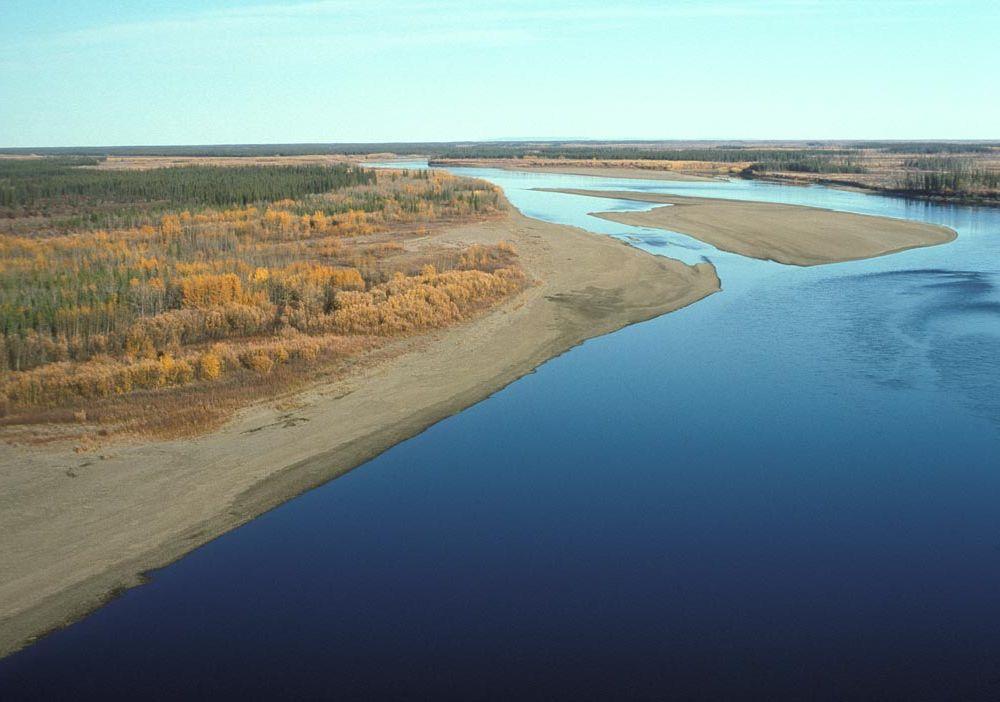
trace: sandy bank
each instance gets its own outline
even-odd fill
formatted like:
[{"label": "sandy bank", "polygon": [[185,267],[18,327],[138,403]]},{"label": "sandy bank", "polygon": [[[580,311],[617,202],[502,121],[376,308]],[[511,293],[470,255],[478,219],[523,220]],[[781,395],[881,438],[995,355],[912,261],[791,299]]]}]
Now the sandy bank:
[{"label": "sandy bank", "polygon": [[142,582],[142,572],[160,567],[300,493],[328,481],[434,423],[482,399],[581,341],[683,307],[719,289],[715,268],[705,263],[693,268],[669,259],[651,256],[615,240],[513,214],[505,220],[458,227],[434,238],[470,244],[514,240],[525,270],[540,283],[486,315],[457,327],[403,342],[391,358],[352,377],[315,388],[294,400],[248,408],[220,430],[196,439],[117,445],[99,450],[98,455],[74,453],[71,448],[27,448],[0,444],[0,656],[11,652],[42,633],[85,615],[115,592]]},{"label": "sandy bank", "polygon": [[942,244],[954,240],[958,234],[948,227],[913,221],[855,214],[802,206],[619,191],[595,191],[567,189],[554,191],[588,196],[670,204],[644,212],[616,212],[594,213],[598,217],[629,225],[660,228],[682,233],[714,245],[719,249],[758,259],[772,260],[787,264],[805,266],[870,258],[914,248]]},{"label": "sandy bank", "polygon": [[717,178],[686,172],[646,168],[591,165],[567,165],[549,162],[536,162],[518,159],[432,159],[435,165],[447,167],[496,168],[503,170],[589,176],[611,178],[681,181],[711,181]]}]

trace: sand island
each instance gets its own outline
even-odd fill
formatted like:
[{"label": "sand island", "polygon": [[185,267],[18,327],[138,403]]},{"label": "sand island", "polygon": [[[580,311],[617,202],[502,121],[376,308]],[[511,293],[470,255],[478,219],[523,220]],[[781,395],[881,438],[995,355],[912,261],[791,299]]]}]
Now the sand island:
[{"label": "sand island", "polygon": [[624,191],[594,191],[579,189],[550,189],[550,191],[594,197],[668,204],[643,212],[600,212],[594,216],[628,225],[658,228],[679,232],[709,243],[720,249],[753,258],[771,260],[787,264],[806,266],[870,258],[915,248],[943,244],[955,239],[956,233],[947,227],[919,222],[833,211],[814,207]]}]

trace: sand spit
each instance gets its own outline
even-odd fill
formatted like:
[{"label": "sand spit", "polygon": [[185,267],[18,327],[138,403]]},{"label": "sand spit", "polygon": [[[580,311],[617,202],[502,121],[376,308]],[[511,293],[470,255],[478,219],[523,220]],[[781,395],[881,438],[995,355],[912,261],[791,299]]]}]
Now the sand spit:
[{"label": "sand spit", "polygon": [[644,212],[612,212],[594,213],[598,217],[628,225],[659,228],[686,234],[727,251],[758,259],[773,260],[781,263],[806,266],[870,258],[914,248],[948,243],[956,238],[956,232],[948,227],[919,222],[841,212],[803,206],[622,191],[593,191],[577,189],[551,189],[551,191],[595,197],[670,204]]},{"label": "sand spit", "polygon": [[469,244],[513,240],[529,275],[540,282],[496,309],[464,325],[405,341],[389,359],[352,377],[314,388],[294,399],[247,408],[221,429],[196,439],[110,445],[92,453],[76,454],[70,446],[31,448],[0,443],[0,656],[11,653],[44,633],[82,617],[122,589],[141,584],[144,572],[166,565],[203,544],[299,494],[332,479],[434,423],[481,400],[550,359],[585,340],[677,309],[719,290],[719,280],[711,264],[692,266],[647,254],[614,239],[513,214],[504,220],[461,226],[438,235],[441,240]]},{"label": "sand spit", "polygon": [[435,166],[447,167],[494,168],[513,171],[546,173],[614,178],[679,181],[711,181],[719,178],[682,171],[624,166],[582,165],[565,165],[548,161],[537,162],[529,160],[513,159],[430,159]]}]

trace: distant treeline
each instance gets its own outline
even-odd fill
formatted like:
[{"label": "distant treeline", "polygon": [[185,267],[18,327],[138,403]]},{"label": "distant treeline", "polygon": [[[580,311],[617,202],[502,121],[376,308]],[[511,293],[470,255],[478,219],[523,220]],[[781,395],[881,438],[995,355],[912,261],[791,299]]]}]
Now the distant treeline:
[{"label": "distant treeline", "polygon": [[382,153],[407,154],[436,152],[455,147],[456,143],[396,143],[335,143],[202,145],[158,146],[44,147],[0,148],[0,154],[52,156],[152,156],[175,157],[249,157],[327,155],[364,155]]},{"label": "distant treeline", "polygon": [[977,169],[955,170],[908,173],[897,180],[896,187],[900,191],[940,195],[960,195],[967,194],[972,195],[982,191],[995,191],[1000,189],[1000,172]]},{"label": "distant treeline", "polygon": [[903,166],[908,169],[915,169],[919,172],[909,172],[896,179],[895,189],[909,192],[933,195],[981,195],[988,191],[997,191],[1000,187],[1000,171],[995,168],[986,168],[973,156],[921,156],[903,160]]},{"label": "distant treeline", "polygon": [[976,170],[976,166],[977,158],[968,156],[964,157],[948,156],[921,156],[905,159],[902,164],[906,168],[912,168],[921,170],[944,171],[965,171]]},{"label": "distant treeline", "polygon": [[862,165],[850,157],[844,158],[837,157],[805,156],[796,154],[786,159],[775,159],[753,163],[743,171],[743,175],[750,176],[759,173],[773,172],[778,171],[804,173],[864,173],[868,170]]},{"label": "distant treeline", "polygon": [[0,178],[15,177],[49,176],[64,173],[70,168],[88,166],[97,166],[106,159],[102,157],[66,156],[64,157],[31,158],[19,159],[0,159]]},{"label": "distant treeline", "polygon": [[869,141],[853,142],[797,142],[780,149],[765,143],[708,143],[694,147],[676,142],[633,140],[610,141],[568,140],[508,140],[484,142],[417,142],[178,145],[0,148],[0,154],[56,156],[90,156],[241,157],[323,155],[366,155],[382,153],[421,154],[443,158],[519,158],[527,156],[579,159],[641,159],[714,161],[721,162],[766,161],[784,158],[789,153],[808,153],[812,155],[845,155],[862,148],[894,154],[986,153],[1000,148],[1000,142]]},{"label": "distant treeline", "polygon": [[1000,142],[863,142],[859,142],[853,145],[859,148],[875,149],[894,154],[928,154],[951,153],[987,153],[991,151],[1000,149]]},{"label": "distant treeline", "polygon": [[538,146],[534,147],[491,145],[481,145],[469,147],[454,148],[439,154],[438,158],[522,158],[531,157],[555,159],[605,160],[703,161],[708,162],[741,163],[751,161],[785,162],[800,161],[805,153],[812,157],[835,156],[845,157],[850,154],[850,150],[832,149],[752,149],[746,147],[659,148],[652,145],[645,147],[625,146]]},{"label": "distant treeline", "polygon": [[344,187],[375,183],[373,171],[346,165],[246,166],[242,167],[192,166],[146,170],[102,170],[80,167],[96,164],[97,159],[57,159],[0,160],[0,208],[11,210],[56,209],[88,207],[119,203],[139,204],[162,203],[183,207],[220,207],[295,199]]}]

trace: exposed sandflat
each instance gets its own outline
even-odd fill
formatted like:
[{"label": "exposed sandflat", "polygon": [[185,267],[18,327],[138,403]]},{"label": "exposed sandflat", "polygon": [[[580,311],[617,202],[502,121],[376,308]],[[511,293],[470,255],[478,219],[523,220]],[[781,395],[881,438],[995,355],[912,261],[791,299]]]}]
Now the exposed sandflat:
[{"label": "exposed sandflat", "polygon": [[[684,172],[624,167],[541,166],[523,169],[548,173],[599,177],[693,182],[714,180],[713,178]],[[512,166],[504,166],[508,170],[522,170]]]},{"label": "exposed sandflat", "polygon": [[595,191],[576,189],[552,189],[559,192],[597,197],[669,204],[646,212],[614,212],[594,213],[598,217],[629,225],[660,228],[683,233],[728,251],[754,258],[805,266],[869,258],[914,248],[948,243],[958,235],[947,227],[919,222],[854,214],[803,206],[622,191]]},{"label": "exposed sandflat", "polygon": [[140,573],[166,564],[198,546],[302,492],[327,481],[440,420],[484,398],[546,361],[588,338],[683,307],[719,289],[719,281],[711,264],[688,266],[670,259],[651,256],[616,240],[511,214],[507,219],[455,228],[433,239],[472,244],[513,240],[528,274],[540,282],[497,309],[461,326],[405,342],[393,358],[353,377],[316,388],[300,396],[291,411],[266,404],[249,408],[220,430],[196,439],[113,446],[92,454],[75,454],[70,447],[26,448],[0,444],[0,656],[14,650],[41,633],[86,614],[116,590],[141,583]]}]

